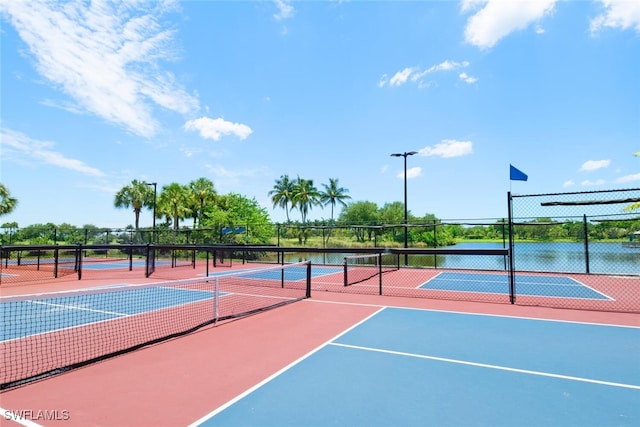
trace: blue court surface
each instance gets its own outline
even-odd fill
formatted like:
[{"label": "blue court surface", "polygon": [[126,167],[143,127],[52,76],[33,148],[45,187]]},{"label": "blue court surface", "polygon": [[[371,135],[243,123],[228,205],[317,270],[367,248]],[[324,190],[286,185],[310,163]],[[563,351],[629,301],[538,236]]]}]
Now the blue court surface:
[{"label": "blue court surface", "polygon": [[[521,295],[604,300],[613,299],[569,277],[552,275],[549,276],[516,274],[515,279],[516,294]],[[424,289],[464,292],[473,292],[499,294],[509,294],[509,278],[507,274],[443,272],[422,284],[419,288]]]},{"label": "blue court surface", "polygon": [[[219,272],[209,273],[209,277],[232,275],[240,273],[244,278],[264,280],[270,280],[281,281],[281,269],[272,269],[267,267],[263,269],[235,269],[228,272]],[[292,266],[284,269],[284,280],[289,281],[301,281],[306,279],[307,270],[307,266]],[[317,266],[311,266],[311,276],[315,278],[337,273],[343,272],[343,267]]]},{"label": "blue court surface", "polygon": [[[82,270],[97,270],[110,269],[129,268],[130,264],[128,260],[121,261],[86,261],[82,263]],[[146,260],[138,260],[130,262],[132,267],[146,267]],[[170,265],[172,263],[169,261],[162,261],[156,260],[155,263],[156,266]]]},{"label": "blue court surface", "polygon": [[640,426],[640,328],[410,309],[384,308],[367,319],[271,377],[196,422],[192,426],[534,426]]},{"label": "blue court surface", "polygon": [[[154,286],[120,290],[113,292],[91,293],[78,296],[60,296],[52,298],[4,302],[0,304],[0,318],[6,319],[0,337],[0,341],[4,341],[109,320],[130,316],[213,298],[214,292],[199,290]],[[220,292],[220,296],[227,295]]]}]

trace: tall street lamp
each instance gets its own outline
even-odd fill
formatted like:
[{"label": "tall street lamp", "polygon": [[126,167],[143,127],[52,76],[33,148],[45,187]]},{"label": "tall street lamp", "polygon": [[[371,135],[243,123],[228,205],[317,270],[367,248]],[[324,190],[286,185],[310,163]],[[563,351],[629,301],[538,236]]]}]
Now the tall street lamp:
[{"label": "tall street lamp", "polygon": [[[404,249],[408,248],[408,219],[407,196],[407,157],[418,153],[415,151],[409,151],[411,152],[395,153],[390,154],[393,157],[404,157]],[[409,254],[405,253],[405,265],[408,265],[408,255]]]},{"label": "tall street lamp", "polygon": [[150,183],[144,182],[145,185],[152,186],[154,187],[154,191],[153,212],[153,221],[152,236],[152,240],[155,244],[156,217],[156,209],[157,189],[157,183],[155,182]]}]

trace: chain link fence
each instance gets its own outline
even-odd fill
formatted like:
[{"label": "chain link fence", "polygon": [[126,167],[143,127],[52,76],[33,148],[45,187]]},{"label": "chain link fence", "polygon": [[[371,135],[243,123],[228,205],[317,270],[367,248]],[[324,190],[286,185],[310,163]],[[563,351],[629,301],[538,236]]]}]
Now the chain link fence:
[{"label": "chain link fence", "polygon": [[[640,236],[640,209],[635,208],[640,201],[640,189],[521,195],[509,195],[512,262],[511,268],[516,271],[514,283],[518,304],[628,311],[638,311],[637,305],[640,298],[640,242],[636,236]],[[549,288],[558,294],[552,298],[547,295]],[[575,297],[579,289],[581,297]]]}]

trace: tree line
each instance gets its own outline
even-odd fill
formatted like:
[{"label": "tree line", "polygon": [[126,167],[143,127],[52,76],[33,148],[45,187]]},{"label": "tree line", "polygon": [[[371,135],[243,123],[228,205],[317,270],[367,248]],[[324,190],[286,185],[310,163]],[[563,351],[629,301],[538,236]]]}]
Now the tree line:
[{"label": "tree line", "polygon": [[[390,202],[381,206],[369,201],[350,201],[349,190],[339,185],[338,179],[332,178],[318,189],[312,180],[299,177],[292,179],[286,174],[277,179],[268,195],[274,207],[285,209],[287,221],[283,224],[273,224],[266,210],[253,199],[234,193],[218,194],[212,181],[205,178],[196,179],[187,184],[171,183],[157,189],[156,184],[135,180],[120,189],[114,196],[114,207],[124,209],[131,209],[134,215],[134,225],[118,231],[109,231],[90,224],[78,228],[68,224],[36,224],[20,229],[17,223],[4,223],[1,227],[12,236],[14,242],[27,241],[32,243],[75,242],[125,243],[158,241],[161,232],[164,243],[207,242],[238,243],[274,243],[275,238],[295,238],[301,244],[306,244],[311,237],[323,236],[322,245],[328,245],[331,237],[355,240],[359,243],[377,242],[381,244],[400,243],[404,240],[404,206],[402,202]],[[432,214],[417,216],[407,211],[408,240],[411,246],[435,247],[455,244],[458,240],[498,240],[507,238],[506,219],[498,219],[492,224],[449,224]],[[585,225],[580,221],[555,221],[551,218],[538,218],[527,223],[514,226],[514,237],[519,240],[543,241],[550,240],[579,240],[585,237]],[[636,220],[590,222],[586,226],[589,239],[621,239],[640,229],[640,221]],[[0,182],[0,216],[12,212],[18,202]],[[154,211],[157,224],[151,237],[148,230],[139,230],[140,213],[144,210]],[[315,207],[331,207],[330,219],[308,221],[309,211]],[[297,210],[301,219],[291,220],[290,213]],[[628,206],[625,211],[637,210],[636,206]],[[340,208],[338,216],[334,218],[336,206]]]}]

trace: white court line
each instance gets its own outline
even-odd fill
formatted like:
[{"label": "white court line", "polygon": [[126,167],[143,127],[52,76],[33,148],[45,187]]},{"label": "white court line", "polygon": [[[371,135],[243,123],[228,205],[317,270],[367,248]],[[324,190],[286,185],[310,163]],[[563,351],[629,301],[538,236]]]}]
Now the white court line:
[{"label": "white court line", "polygon": [[[527,285],[548,286],[552,287],[557,286],[582,287],[586,287],[586,286],[574,280],[575,283],[555,283],[541,282],[530,279],[526,280],[518,279],[517,275],[515,285]],[[482,280],[476,279],[454,278],[440,278],[441,281],[446,282],[464,282],[498,284],[507,284],[510,282],[496,279]],[[429,280],[432,281],[435,277]],[[565,277],[563,276],[557,276],[560,277]]]},{"label": "white court line", "polygon": [[294,301],[299,299],[301,298],[291,297],[287,297],[274,295],[268,296],[270,295],[251,294],[247,293],[231,293],[229,292],[224,295],[220,295],[221,297],[230,296],[237,296],[254,297],[262,299],[274,299],[288,301]]},{"label": "white court line", "polygon": [[113,315],[123,317],[129,314],[96,309],[74,305],[60,304],[47,302],[43,300],[44,301],[32,300],[25,300],[25,302],[60,308],[70,310],[75,310],[91,312],[103,314]]},{"label": "white court line", "polygon": [[397,351],[388,350],[352,345],[336,343],[331,342],[329,345],[380,353],[404,356],[422,359],[432,360],[450,363],[472,366],[512,372],[547,377],[583,382],[629,389],[640,390],[640,385],[629,384],[612,382],[557,374],[508,367],[461,360],[438,357]]},{"label": "white court line", "polygon": [[352,305],[356,306],[369,307],[390,308],[403,310],[426,311],[434,313],[440,313],[461,314],[466,316],[497,317],[511,319],[533,320],[543,322],[566,323],[581,325],[604,326],[614,328],[640,329],[640,326],[626,325],[622,325],[614,323],[605,323],[587,322],[579,320],[566,320],[543,317],[539,317],[519,316],[506,314],[480,313],[468,311],[444,310],[431,308],[409,307],[398,305],[389,305],[349,302],[315,300],[312,298],[303,300],[304,303],[325,304]]},{"label": "white court line", "polygon": [[261,387],[274,379],[320,350],[328,345],[333,341],[370,319],[385,308],[380,308],[380,309],[329,340],[308,353],[257,384],[229,401],[203,417],[189,425],[188,427],[197,427],[201,424],[207,421],[216,415]]},{"label": "white court line", "polygon": [[[605,294],[590,286],[585,284],[574,278],[570,277],[568,277],[570,280],[574,281],[580,285],[589,289],[596,293],[597,293],[603,296],[609,300],[614,301],[615,301],[615,299]],[[586,299],[590,299],[592,298],[588,298]]]},{"label": "white court line", "polygon": [[[517,275],[515,283],[516,287],[520,285],[528,285],[554,287],[584,287],[602,296],[611,301],[615,301],[615,299],[571,277],[562,275],[560,276],[553,276],[567,279],[575,283],[549,283],[536,281],[531,279],[539,276],[527,276],[530,279],[519,280]],[[440,273],[424,282],[415,289],[442,290],[450,290],[446,289],[422,288],[427,284],[433,281],[437,278],[444,282],[467,282],[491,284],[505,284],[503,281],[496,278],[492,278],[490,274],[486,275],[491,278],[489,280],[482,280],[458,278],[439,278]],[[551,295],[540,295],[520,294],[524,296],[537,296],[559,298],[579,299],[588,300],[597,300],[597,298]],[[472,290],[463,290],[465,291],[454,290],[457,292],[479,292]]]},{"label": "white court line", "polygon": [[581,321],[523,316],[499,314],[470,312],[428,308],[423,308],[409,307],[397,305],[389,305],[366,303],[361,303],[334,301],[328,301],[315,299],[303,299],[303,303],[313,303],[360,306],[379,308],[386,308],[408,310],[456,314],[474,316],[503,318],[529,320],[545,322],[576,324],[612,327],[621,328],[640,329],[640,326],[608,323],[601,323]]}]

